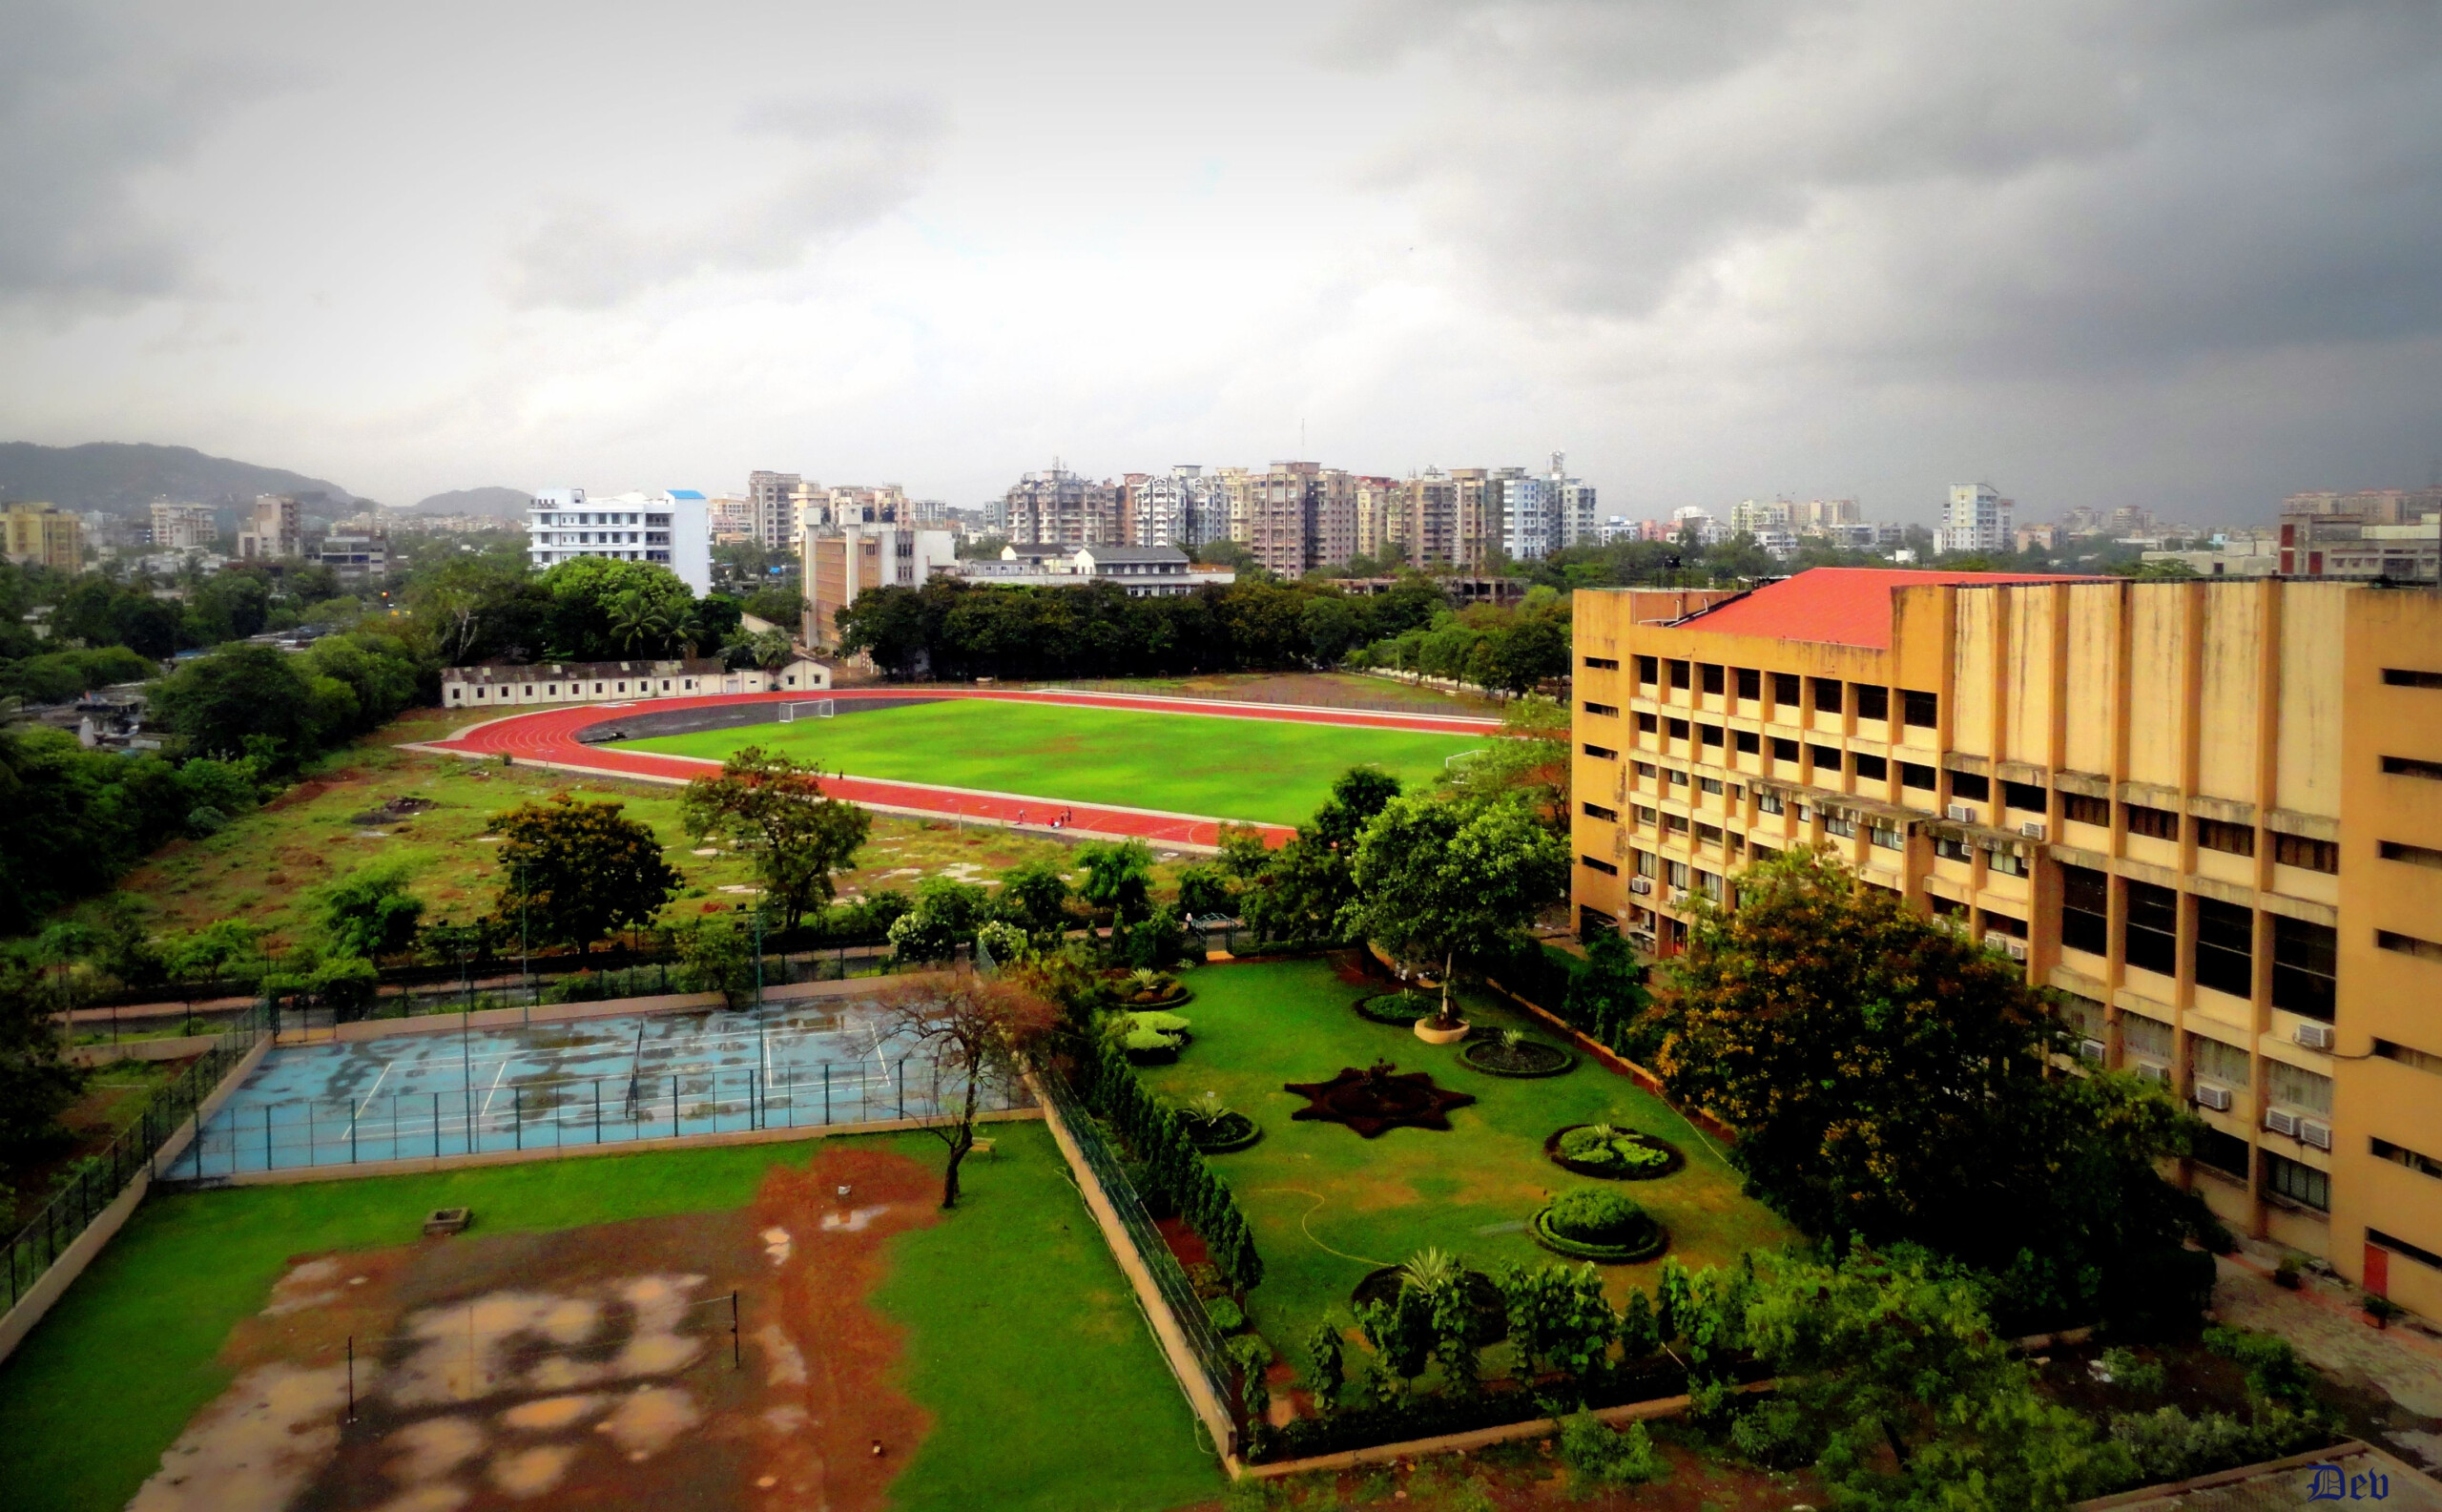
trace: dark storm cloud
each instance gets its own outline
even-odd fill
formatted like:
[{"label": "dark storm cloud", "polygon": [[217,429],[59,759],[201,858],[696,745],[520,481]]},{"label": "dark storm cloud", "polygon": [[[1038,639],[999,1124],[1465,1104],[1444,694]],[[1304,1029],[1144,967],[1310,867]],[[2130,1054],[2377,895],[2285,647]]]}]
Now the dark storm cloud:
[{"label": "dark storm cloud", "polygon": [[0,12],[0,300],[34,300],[68,306],[106,305],[179,291],[189,265],[176,237],[146,216],[134,190],[143,175],[185,159],[211,128],[272,81],[269,73],[156,49],[153,29],[126,12],[98,6],[11,0]]},{"label": "dark storm cloud", "polygon": [[1369,8],[1342,34],[1343,59],[1438,53],[1471,81],[1389,170],[1506,300],[1530,310],[1637,321],[1723,303],[1769,324],[1795,356],[2025,374],[2139,369],[2298,343],[2395,342],[2442,330],[2442,7],[2425,0],[2327,4],[2080,1],[2012,7],[1897,0],[1851,3],[1455,3]]},{"label": "dark storm cloud", "polygon": [[762,101],[744,112],[740,126],[752,136],[777,137],[788,145],[788,164],[771,188],[716,212],[660,224],[640,224],[597,202],[575,203],[555,213],[516,250],[511,263],[510,297],[522,306],[598,309],[619,305],[667,283],[705,274],[770,271],[797,265],[814,248],[872,223],[905,202],[920,186],[942,125],[938,110],[925,101],[796,98]]}]

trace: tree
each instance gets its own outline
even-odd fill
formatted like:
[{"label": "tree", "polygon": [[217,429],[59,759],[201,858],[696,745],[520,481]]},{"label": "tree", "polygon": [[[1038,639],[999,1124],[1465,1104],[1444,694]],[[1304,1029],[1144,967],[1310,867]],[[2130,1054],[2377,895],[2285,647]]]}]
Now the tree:
[{"label": "tree", "polygon": [[673,624],[673,615],[665,605],[648,596],[640,588],[630,588],[612,596],[606,605],[609,632],[621,651],[633,654],[641,647],[657,649],[668,639]]},{"label": "tree", "polygon": [[1409,796],[1392,800],[1367,824],[1358,846],[1354,875],[1356,897],[1342,913],[1347,927],[1378,942],[1404,963],[1438,966],[1442,986],[1437,1025],[1447,1028],[1458,1024],[1450,989],[1461,951],[1520,929],[1558,894],[1567,876],[1567,843],[1536,821],[1526,802],[1515,797],[1477,805]]},{"label": "tree", "polygon": [[87,1072],[64,1060],[59,1034],[41,1000],[32,972],[11,963],[0,966],[0,1150],[18,1151],[40,1147],[58,1135],[58,1118],[83,1089]]},{"label": "tree", "polygon": [[914,963],[952,960],[959,944],[972,939],[984,915],[987,899],[983,887],[935,876],[919,881],[912,909],[890,923],[888,934],[898,961]]},{"label": "tree", "polygon": [[1397,777],[1376,766],[1351,768],[1335,780],[1329,798],[1287,844],[1275,851],[1263,851],[1259,836],[1244,854],[1243,864],[1252,867],[1259,880],[1243,900],[1245,917],[1263,937],[1277,940],[1329,938],[1338,935],[1342,912],[1355,898],[1354,857],[1363,829],[1401,790]]},{"label": "tree", "polygon": [[424,903],[407,892],[404,866],[395,863],[369,867],[328,886],[321,898],[321,922],[323,935],[335,951],[374,962],[407,951],[413,945]]},{"label": "tree", "polygon": [[682,797],[682,818],[695,838],[717,833],[751,853],[767,899],[781,909],[786,928],[794,930],[807,913],[827,907],[837,893],[832,874],[849,866],[870,833],[870,816],[860,807],[824,797],[817,771],[784,755],[748,745],[728,756],[719,774],[691,780]]},{"label": "tree", "polygon": [[1114,930],[1133,918],[1141,918],[1149,908],[1153,859],[1149,846],[1141,839],[1132,839],[1122,841],[1095,841],[1080,846],[1076,854],[1079,864],[1087,876],[1077,891],[1089,904],[1112,912]]},{"label": "tree", "polygon": [[234,645],[189,662],[154,688],[152,713],[177,737],[184,752],[197,756],[238,757],[265,751],[276,770],[288,770],[319,746],[313,692],[295,658],[269,645]]},{"label": "tree", "polygon": [[1068,885],[1056,864],[1041,860],[1024,862],[1003,873],[1003,883],[996,900],[1006,914],[1035,935],[1057,935],[1065,929]]},{"label": "tree", "polygon": [[880,1005],[886,1038],[895,1039],[929,1064],[940,1097],[956,1099],[949,1107],[939,1107],[929,1128],[948,1147],[941,1207],[954,1208],[960,1195],[960,1165],[973,1148],[982,1089],[990,1079],[1014,1075],[1021,1058],[1053,1029],[1059,1015],[1054,1005],[1008,978],[987,978],[962,971],[948,976],[904,982],[886,993]]},{"label": "tree", "polygon": [[581,803],[561,793],[545,804],[528,803],[488,819],[490,828],[504,837],[501,858],[505,874],[496,903],[496,915],[505,928],[516,929],[522,917],[530,941],[575,945],[582,953],[610,930],[650,924],[684,880],[662,856],[662,847],[649,826],[623,818],[621,802]]},{"label": "tree", "polygon": [[1835,1262],[1791,1258],[1762,1261],[1744,1318],[1748,1343],[1775,1375],[1790,1409],[1769,1437],[1786,1460],[1813,1460],[1846,1505],[1878,1509],[1959,1508],[2012,1512],[2046,1512],[2098,1493],[2125,1473],[2125,1454],[2101,1440],[2084,1418],[2038,1395],[2028,1367],[1992,1325],[1979,1281],[1918,1247],[1901,1246],[1884,1254],[1855,1248]]},{"label": "tree", "polygon": [[1808,1231],[1884,1242],[1913,1239],[1997,1271],[2048,1269],[2057,1279],[2091,1270],[2132,1274],[2156,1268],[2183,1232],[2204,1232],[2197,1209],[2152,1171],[2153,1164],[2186,1148],[2188,1122],[2166,1099],[2116,1073],[2084,1078],[2051,1075],[2047,1058],[2069,1047],[2065,1029],[2014,963],[1904,907],[1819,851],[1799,850],[1740,875],[1736,910],[1701,907],[1656,1012],[1665,1032],[1654,1065],[1672,1095],[1711,1111],[1740,1131],[1730,1157],[1758,1193]]}]

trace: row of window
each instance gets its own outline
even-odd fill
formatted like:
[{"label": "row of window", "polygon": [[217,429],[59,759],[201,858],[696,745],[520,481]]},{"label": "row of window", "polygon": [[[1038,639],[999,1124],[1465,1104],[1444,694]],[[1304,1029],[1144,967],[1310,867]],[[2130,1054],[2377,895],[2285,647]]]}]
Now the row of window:
[{"label": "row of window", "polygon": [[[1640,655],[1636,659],[1636,680],[1641,692],[1666,684],[1673,692],[1700,691],[1704,694],[1733,697],[1739,701],[1764,703],[1769,676],[1771,705],[1786,709],[1809,707],[1819,713],[1837,715],[1852,710],[1859,719],[1888,721],[1891,689],[1879,684],[1858,684],[1796,674]],[[1905,725],[1930,729],[1937,725],[1938,694],[1929,692],[1901,690],[1902,718]],[[1587,665],[1616,667],[1618,663],[1588,657]]]},{"label": "row of window", "polygon": [[[2328,1023],[2334,1015],[2337,933],[2332,927],[2275,913],[2272,917],[2272,1003],[2275,1007]],[[2253,992],[2253,910],[2202,896],[2192,898],[2196,923],[2194,979],[2197,984],[2241,997]],[[2181,894],[2172,889],[2122,878],[2125,906],[2121,940],[2123,960],[2131,966],[2175,977]],[[2109,954],[2110,876],[2099,870],[2063,864],[2061,939],[2064,947],[2101,956]]]}]

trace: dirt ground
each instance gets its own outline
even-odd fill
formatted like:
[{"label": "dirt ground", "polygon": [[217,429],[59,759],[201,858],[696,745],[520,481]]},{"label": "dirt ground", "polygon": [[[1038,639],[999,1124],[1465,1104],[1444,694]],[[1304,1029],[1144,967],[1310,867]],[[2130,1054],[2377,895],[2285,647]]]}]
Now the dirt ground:
[{"label": "dirt ground", "polygon": [[1823,1505],[1823,1488],[1811,1473],[1782,1474],[1730,1462],[1671,1441],[1673,1431],[1666,1426],[1654,1435],[1667,1470],[1655,1481],[1634,1486],[1574,1485],[1550,1439],[1501,1445],[1486,1451],[1330,1475],[1305,1476],[1234,1489],[1231,1496],[1196,1512],[1253,1512],[1254,1508],[1348,1512],[1790,1512]]},{"label": "dirt ground", "polygon": [[223,1354],[238,1378],[189,1425],[131,1505],[139,1512],[486,1512],[522,1506],[876,1512],[930,1425],[927,1415],[892,1384],[900,1333],[867,1306],[892,1234],[934,1221],[930,1172],[888,1151],[844,1148],[823,1151],[806,1168],[775,1167],[747,1209],[527,1234],[465,1233],[389,1250],[296,1256],[261,1312],[236,1330]]}]

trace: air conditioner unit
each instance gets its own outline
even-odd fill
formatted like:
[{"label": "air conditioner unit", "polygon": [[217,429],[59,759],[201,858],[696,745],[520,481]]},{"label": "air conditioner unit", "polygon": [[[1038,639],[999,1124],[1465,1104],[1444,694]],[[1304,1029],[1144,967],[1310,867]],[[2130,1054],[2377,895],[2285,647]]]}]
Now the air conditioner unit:
[{"label": "air conditioner unit", "polygon": [[2295,1114],[2279,1108],[2266,1109],[2265,1116],[2265,1127],[2271,1132],[2297,1138],[2299,1130],[2299,1120]]},{"label": "air conditioner unit", "polygon": [[1949,819],[1956,822],[1974,823],[1978,821],[1979,814],[1977,809],[1972,805],[1953,803],[1947,806],[1946,815]]},{"label": "air conditioner unit", "polygon": [[2002,947],[2006,955],[2012,960],[2023,963],[2028,959],[2028,947],[2024,942],[2014,940],[2006,940]]},{"label": "air conditioner unit", "polygon": [[1639,876],[1630,879],[1628,885],[1629,892],[1636,895],[1649,895],[1652,890],[1652,882],[1649,878]]},{"label": "air conditioner unit", "polygon": [[1675,905],[1685,904],[1689,900],[1689,890],[1685,888],[1671,888],[1668,893],[1668,901]]},{"label": "air conditioner unit", "polygon": [[2135,1074],[2142,1079],[2147,1080],[2165,1086],[2171,1082],[2170,1070],[2166,1066],[2148,1063],[2139,1063],[2134,1067]]},{"label": "air conditioner unit", "polygon": [[2193,1100],[2198,1106],[2219,1111],[2229,1111],[2233,1105],[2233,1094],[2230,1088],[2199,1082],[2193,1088]]},{"label": "air conditioner unit", "polygon": [[2023,821],[2018,828],[2022,838],[2037,840],[2045,840],[2047,831],[2044,821]]},{"label": "air conditioner unit", "polygon": [[2104,1041],[2089,1038],[2080,1040],[2079,1046],[2079,1055],[2083,1060],[2101,1064],[2106,1058],[2106,1048]]},{"label": "air conditioner unit", "polygon": [[2293,1039],[2301,1046],[2321,1051],[2330,1051],[2335,1042],[2335,1032],[2331,1025],[2319,1023],[2310,1022],[2299,1024],[2294,1032]]},{"label": "air conditioner unit", "polygon": [[2328,1151],[2331,1148],[2331,1131],[2328,1126],[2315,1121],[2301,1118],[2298,1122],[2298,1137],[2304,1144]]}]

